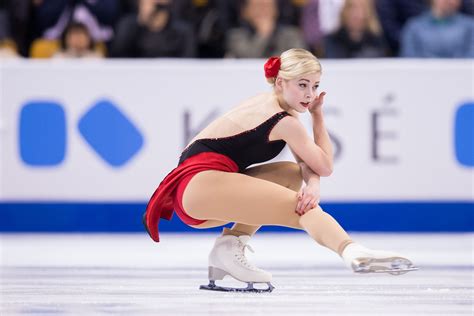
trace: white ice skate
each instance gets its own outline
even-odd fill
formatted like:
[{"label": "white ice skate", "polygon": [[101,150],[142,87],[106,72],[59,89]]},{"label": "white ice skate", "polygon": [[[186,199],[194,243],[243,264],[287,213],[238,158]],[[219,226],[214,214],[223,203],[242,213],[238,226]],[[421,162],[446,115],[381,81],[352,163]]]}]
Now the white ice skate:
[{"label": "white ice skate", "polygon": [[394,275],[398,275],[413,271],[418,270],[411,261],[403,256],[393,252],[374,250],[366,248],[356,243],[352,243],[347,246],[342,253],[342,257],[346,265],[351,268],[355,273],[388,273]]},{"label": "white ice skate", "polygon": [[[256,267],[247,260],[245,253],[246,248],[253,252],[252,248],[247,244],[251,236],[246,235],[238,237],[230,235],[218,237],[209,256],[209,271],[208,269],[209,285],[201,285],[199,289],[222,291],[249,292],[271,292],[274,288],[271,283],[272,275],[265,271]],[[215,284],[215,280],[223,280],[226,275],[228,275],[239,281],[247,283],[247,288],[242,288],[223,287]],[[263,289],[253,287],[255,283],[266,283],[269,288]]]}]

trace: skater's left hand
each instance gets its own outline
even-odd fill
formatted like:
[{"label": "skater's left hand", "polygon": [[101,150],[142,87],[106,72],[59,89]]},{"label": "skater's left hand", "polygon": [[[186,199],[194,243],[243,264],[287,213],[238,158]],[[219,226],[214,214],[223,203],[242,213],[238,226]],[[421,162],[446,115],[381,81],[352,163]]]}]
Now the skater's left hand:
[{"label": "skater's left hand", "polygon": [[326,92],[321,92],[314,100],[310,105],[308,109],[310,113],[314,114],[315,113],[318,111],[320,111],[324,102],[324,98],[326,94]]},{"label": "skater's left hand", "polygon": [[318,205],[320,201],[320,190],[319,181],[315,181],[307,185],[300,189],[298,193],[298,201],[295,212],[301,216]]}]

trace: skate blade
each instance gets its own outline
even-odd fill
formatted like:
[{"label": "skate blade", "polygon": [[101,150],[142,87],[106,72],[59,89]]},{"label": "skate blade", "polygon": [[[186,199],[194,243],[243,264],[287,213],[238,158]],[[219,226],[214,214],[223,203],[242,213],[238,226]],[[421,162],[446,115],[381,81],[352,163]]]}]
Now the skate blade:
[{"label": "skate blade", "polygon": [[401,275],[411,271],[419,270],[419,268],[414,266],[412,262],[406,258],[396,257],[392,257],[388,258],[379,259],[369,258],[360,258],[356,259],[352,266],[354,272],[359,273],[388,273],[394,275]]},{"label": "skate blade", "polygon": [[[250,282],[248,284],[246,288],[239,288],[227,287],[219,286],[215,284],[215,281],[211,280],[210,281],[208,285],[201,285],[199,289],[204,290],[216,291],[227,292],[235,292],[256,293],[267,293],[272,292],[275,287],[269,282],[265,283],[268,287],[263,289],[257,288],[254,287],[254,283]],[[263,283],[258,283],[261,284]]]},{"label": "skate blade", "polygon": [[413,267],[408,268],[398,269],[385,269],[387,268],[379,269],[374,269],[371,271],[368,272],[375,273],[387,273],[393,275],[401,275],[411,271],[416,271],[420,269],[417,267],[411,266]]}]

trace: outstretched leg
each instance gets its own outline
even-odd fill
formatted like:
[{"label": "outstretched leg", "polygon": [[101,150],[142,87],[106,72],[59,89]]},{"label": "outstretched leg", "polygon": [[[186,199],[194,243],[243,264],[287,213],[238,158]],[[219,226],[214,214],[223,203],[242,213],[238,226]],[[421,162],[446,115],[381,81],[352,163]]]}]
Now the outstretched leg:
[{"label": "outstretched leg", "polygon": [[[378,271],[389,272],[394,266],[394,260],[408,267],[412,264],[407,260],[398,260],[404,257],[389,253],[373,251],[369,249],[354,246],[349,236],[333,217],[326,213],[318,206],[301,216],[294,212],[297,204],[297,192],[278,184],[247,175],[210,170],[199,173],[190,181],[183,195],[183,205],[186,212],[191,216],[198,219],[228,222],[235,222],[252,226],[273,225],[290,227],[305,230],[315,241],[341,255],[346,263],[358,272],[367,272],[367,270],[358,270],[363,265],[369,265],[369,272],[378,272],[370,270],[372,263],[376,264],[377,270],[382,263],[387,263],[389,267],[382,267]],[[358,260],[362,254],[365,260]]]}]

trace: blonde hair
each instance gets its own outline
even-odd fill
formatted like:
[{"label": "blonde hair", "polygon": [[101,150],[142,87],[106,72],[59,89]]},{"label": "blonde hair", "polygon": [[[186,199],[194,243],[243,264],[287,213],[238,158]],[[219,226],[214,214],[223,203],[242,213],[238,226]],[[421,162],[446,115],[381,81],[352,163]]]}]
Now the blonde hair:
[{"label": "blonde hair", "polygon": [[[381,28],[374,4],[372,0],[363,0],[363,5],[365,8],[367,14],[366,27],[367,30],[374,35],[381,35]],[[346,0],[341,10],[340,15],[340,19],[343,24],[345,24],[347,11],[349,10],[353,0]]]},{"label": "blonde hair", "polygon": [[[310,52],[304,49],[298,48],[295,48],[287,50],[280,55],[280,59],[281,65],[277,76],[287,80],[291,80],[304,75],[312,73],[320,73],[322,70],[321,65],[317,57],[316,57]],[[276,77],[271,77],[266,80],[271,84],[275,84]]]}]

